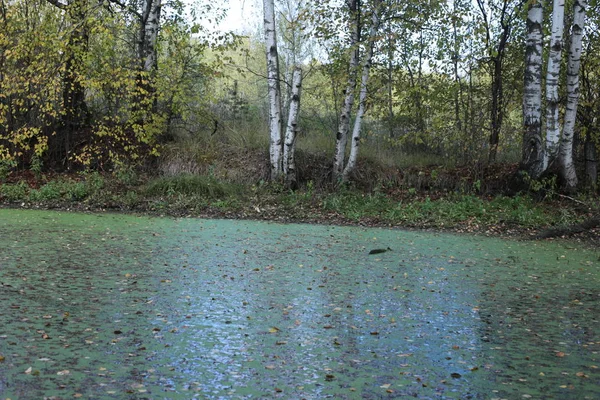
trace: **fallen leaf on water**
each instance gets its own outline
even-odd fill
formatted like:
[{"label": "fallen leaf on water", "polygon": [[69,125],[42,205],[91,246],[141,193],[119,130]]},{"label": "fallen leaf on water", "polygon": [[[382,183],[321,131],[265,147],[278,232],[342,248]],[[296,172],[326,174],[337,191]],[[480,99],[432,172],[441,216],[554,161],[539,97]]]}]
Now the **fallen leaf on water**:
[{"label": "fallen leaf on water", "polygon": [[265,369],[271,370],[275,369],[275,366],[273,365],[267,365],[266,364]]},{"label": "fallen leaf on water", "polygon": [[4,362],[5,361],[5,357],[1,355],[0,356],[0,362]]},{"label": "fallen leaf on water", "polygon": [[78,398],[84,396],[80,393],[76,393],[72,396]]},{"label": "fallen leaf on water", "polygon": [[32,370],[32,367],[28,367],[30,368],[26,369],[24,373],[27,374],[31,374]]},{"label": "fallen leaf on water", "polygon": [[63,371],[59,371],[58,370],[57,375],[66,375],[70,374],[70,371],[68,370],[61,370]]},{"label": "fallen leaf on water", "polygon": [[556,355],[558,357],[565,357],[566,354],[563,352],[557,352]]},{"label": "fallen leaf on water", "polygon": [[381,388],[387,389],[392,385],[388,383],[386,383],[388,384],[384,384],[379,387]]},{"label": "fallen leaf on water", "polygon": [[280,331],[280,329],[276,327],[272,327],[269,329],[269,333],[275,333]]},{"label": "fallen leaf on water", "polygon": [[584,378],[588,378],[588,374],[587,376],[584,372],[578,372],[577,371],[576,376]]}]

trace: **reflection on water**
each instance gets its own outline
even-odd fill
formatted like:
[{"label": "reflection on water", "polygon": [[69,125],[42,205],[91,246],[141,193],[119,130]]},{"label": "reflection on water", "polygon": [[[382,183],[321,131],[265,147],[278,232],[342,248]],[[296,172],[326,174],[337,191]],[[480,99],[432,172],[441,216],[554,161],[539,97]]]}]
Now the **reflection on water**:
[{"label": "reflection on water", "polygon": [[[598,290],[598,255],[590,251],[568,249],[552,244],[520,243],[481,238],[375,229],[275,224],[243,221],[179,220],[108,215],[92,215],[0,210],[0,356],[0,398],[134,398],[138,399],[245,398],[428,398],[598,398],[599,377]],[[370,249],[390,246],[392,252],[368,256]]]}]

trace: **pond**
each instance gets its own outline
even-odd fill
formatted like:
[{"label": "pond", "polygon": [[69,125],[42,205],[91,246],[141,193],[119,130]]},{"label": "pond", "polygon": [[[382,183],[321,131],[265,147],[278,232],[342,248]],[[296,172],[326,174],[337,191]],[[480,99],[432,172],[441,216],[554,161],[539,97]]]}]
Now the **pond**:
[{"label": "pond", "polygon": [[[223,220],[157,218],[109,214],[98,215],[40,211],[0,210],[0,399],[83,398],[106,399],[243,399],[255,398],[314,399],[369,399],[414,397],[422,399],[508,399],[527,398],[600,399],[600,264],[598,251],[552,242],[519,242],[473,236],[380,229]],[[371,250],[391,248],[383,253],[369,254]]]}]

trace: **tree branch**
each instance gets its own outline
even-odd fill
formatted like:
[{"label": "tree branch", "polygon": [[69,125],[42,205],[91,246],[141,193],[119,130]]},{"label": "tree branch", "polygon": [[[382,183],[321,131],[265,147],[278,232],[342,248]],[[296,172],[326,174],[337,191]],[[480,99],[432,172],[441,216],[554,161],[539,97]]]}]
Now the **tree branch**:
[{"label": "tree branch", "polygon": [[[125,10],[129,11],[137,17],[141,19],[142,19],[142,15],[134,8],[124,3],[119,0],[108,0],[109,2],[114,4]],[[52,0],[48,0],[46,1],[50,1]],[[51,1],[55,1],[57,0],[53,0]]]}]

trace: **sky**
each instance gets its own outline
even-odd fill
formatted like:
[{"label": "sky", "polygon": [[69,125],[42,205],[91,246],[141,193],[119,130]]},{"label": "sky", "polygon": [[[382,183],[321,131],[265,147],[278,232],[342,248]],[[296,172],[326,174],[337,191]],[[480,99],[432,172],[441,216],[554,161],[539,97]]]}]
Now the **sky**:
[{"label": "sky", "polygon": [[260,11],[256,0],[221,0],[226,4],[228,4],[228,9],[226,18],[219,26],[220,30],[227,31],[232,31],[239,34],[243,34],[251,32],[257,24],[259,19]]}]

